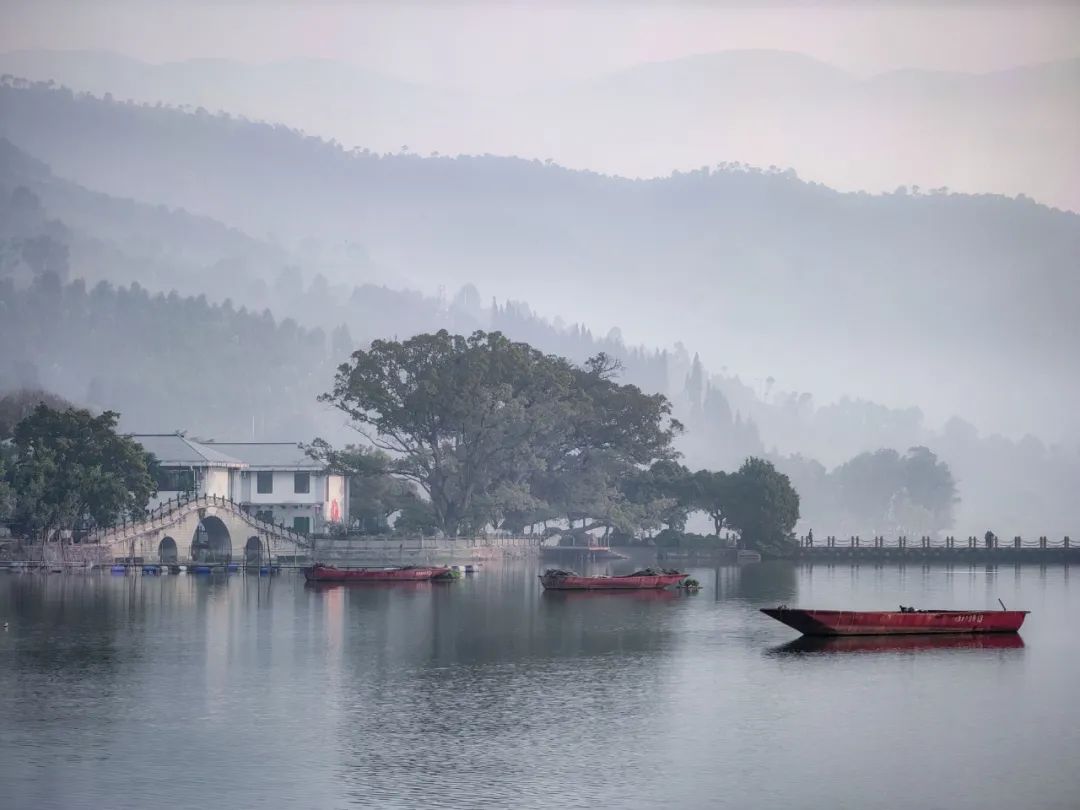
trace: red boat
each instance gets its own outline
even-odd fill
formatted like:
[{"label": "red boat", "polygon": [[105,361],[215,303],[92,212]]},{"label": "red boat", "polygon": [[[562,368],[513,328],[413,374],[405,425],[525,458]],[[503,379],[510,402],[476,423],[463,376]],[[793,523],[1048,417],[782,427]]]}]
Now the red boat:
[{"label": "red boat", "polygon": [[782,606],[774,609],[760,609],[763,613],[809,636],[893,635],[906,634],[981,633],[1017,633],[1029,611],[968,611],[903,609],[896,611],[849,611],[793,609]]},{"label": "red boat", "polygon": [[687,574],[668,570],[656,571],[649,569],[622,576],[580,576],[574,572],[556,569],[548,569],[540,578],[543,587],[548,590],[642,590],[659,589],[675,585],[687,577]]},{"label": "red boat", "polygon": [[451,570],[447,567],[421,566],[412,566],[385,568],[339,568],[327,565],[317,564],[303,569],[306,581],[313,582],[408,582],[426,581],[445,576],[451,576]]}]

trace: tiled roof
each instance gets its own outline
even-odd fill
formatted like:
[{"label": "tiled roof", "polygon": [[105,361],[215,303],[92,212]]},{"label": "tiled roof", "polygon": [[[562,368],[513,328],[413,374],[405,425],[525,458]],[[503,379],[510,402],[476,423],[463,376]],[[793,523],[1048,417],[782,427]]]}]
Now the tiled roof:
[{"label": "tiled roof", "polygon": [[215,442],[204,442],[203,447],[211,448],[240,460],[251,468],[273,469],[278,470],[283,469],[324,470],[324,464],[306,455],[297,443],[284,442],[276,443],[252,442]]},{"label": "tiled roof", "polygon": [[204,443],[194,441],[174,432],[173,434],[137,434],[130,436],[148,452],[152,453],[163,466],[223,467],[238,468],[245,466],[244,462]]}]

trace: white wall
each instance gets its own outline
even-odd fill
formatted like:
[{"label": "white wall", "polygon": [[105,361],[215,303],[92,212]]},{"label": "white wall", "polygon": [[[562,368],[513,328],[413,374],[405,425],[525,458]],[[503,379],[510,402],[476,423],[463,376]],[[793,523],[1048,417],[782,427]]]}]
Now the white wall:
[{"label": "white wall", "polygon": [[294,491],[295,471],[272,471],[273,481],[273,491],[269,493],[257,493],[257,470],[231,470],[230,481],[232,497],[240,503],[249,505],[252,515],[257,511],[271,511],[275,523],[284,522],[287,526],[292,527],[294,517],[303,516],[311,517],[311,531],[324,531],[326,522],[330,521],[336,503],[339,523],[346,521],[348,516],[348,502],[347,477],[340,475],[329,475],[322,472],[310,471],[310,484],[308,493],[298,493]]},{"label": "white wall", "polygon": [[230,482],[230,471],[226,468],[207,468],[202,471],[203,476],[202,485],[199,489],[200,494],[222,497],[229,497],[231,493]]},{"label": "white wall", "polygon": [[[253,504],[280,504],[284,503],[309,504],[313,505],[323,503],[325,496],[325,474],[314,472],[310,473],[310,485],[308,493],[295,493],[294,488],[294,471],[273,471],[273,491],[269,493],[257,493],[257,470],[247,470],[250,487],[249,495],[243,501]],[[243,491],[247,491],[247,487],[243,487]]]}]

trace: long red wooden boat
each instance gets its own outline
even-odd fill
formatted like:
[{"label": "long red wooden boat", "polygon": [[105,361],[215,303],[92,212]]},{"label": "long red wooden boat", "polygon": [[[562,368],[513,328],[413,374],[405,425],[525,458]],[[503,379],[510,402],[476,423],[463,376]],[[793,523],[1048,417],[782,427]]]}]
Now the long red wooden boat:
[{"label": "long red wooden boat", "polygon": [[413,582],[430,580],[439,577],[451,575],[449,567],[425,566],[412,566],[384,568],[341,568],[327,565],[317,564],[303,569],[306,580],[310,582],[391,582],[396,581]]},{"label": "long red wooden boat", "polygon": [[1017,633],[1029,611],[969,611],[904,609],[897,611],[850,611],[793,609],[782,606],[777,608],[761,609],[763,613],[809,636],[893,635],[904,634],[987,633]]},{"label": "long red wooden boat", "polygon": [[675,585],[687,577],[687,574],[675,571],[641,572],[619,576],[581,576],[574,572],[555,569],[548,569],[540,578],[543,587],[548,590],[636,590],[659,589]]}]

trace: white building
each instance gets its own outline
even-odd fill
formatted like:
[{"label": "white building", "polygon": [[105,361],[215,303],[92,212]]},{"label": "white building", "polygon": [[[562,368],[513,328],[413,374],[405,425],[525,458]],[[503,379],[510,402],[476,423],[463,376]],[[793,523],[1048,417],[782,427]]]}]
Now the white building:
[{"label": "white building", "polygon": [[143,434],[131,436],[157,458],[159,468],[157,477],[158,493],[151,507],[184,494],[213,495],[230,498],[253,515],[276,524],[283,524],[303,533],[324,532],[328,523],[347,522],[349,501],[348,480],[346,476],[329,472],[323,464],[311,458],[295,443],[220,442],[192,439],[175,434]]}]

